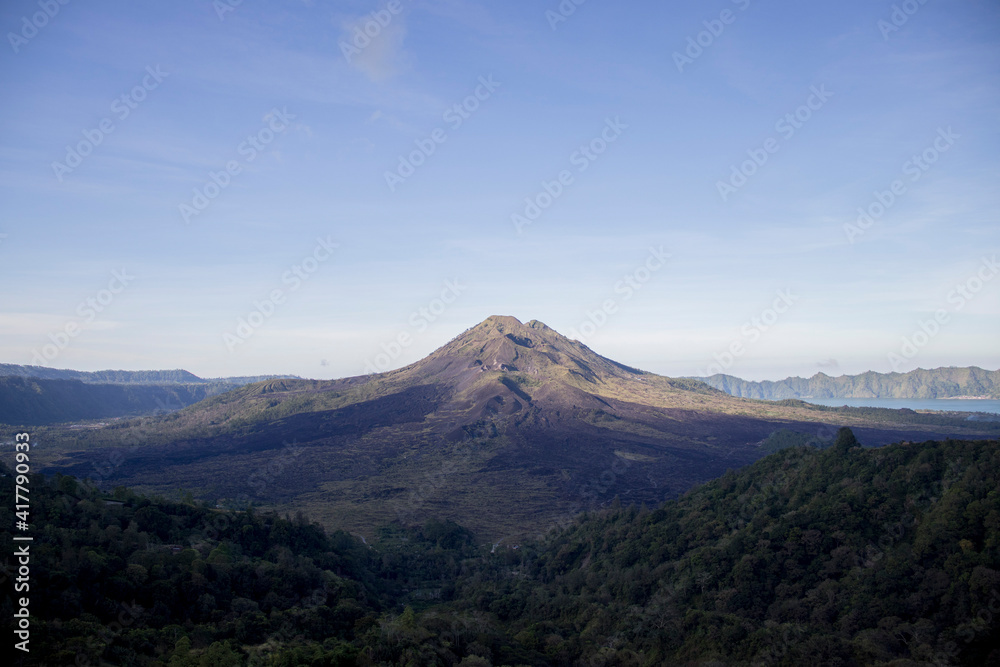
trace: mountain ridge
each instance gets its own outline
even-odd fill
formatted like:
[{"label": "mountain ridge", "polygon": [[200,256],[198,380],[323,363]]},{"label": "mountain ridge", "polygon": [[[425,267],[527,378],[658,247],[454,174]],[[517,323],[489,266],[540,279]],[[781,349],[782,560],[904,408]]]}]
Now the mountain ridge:
[{"label": "mountain ridge", "polygon": [[241,376],[222,378],[203,378],[183,369],[130,371],[121,370],[83,371],[68,369],[57,369],[43,366],[8,364],[0,363],[0,377],[19,377],[52,380],[77,380],[89,384],[201,384],[222,383],[236,385],[242,385],[269,379],[291,377],[296,376],[276,375]]},{"label": "mountain ridge", "polygon": [[490,539],[542,531],[584,510],[605,507],[617,496],[624,504],[656,504],[735,468],[740,468],[791,442],[829,443],[838,426],[851,426],[867,446],[938,437],[996,437],[1000,424],[971,422],[962,415],[923,415],[910,411],[822,408],[795,401],[775,403],[733,397],[696,380],[664,377],[620,364],[534,320],[525,324],[513,317],[494,316],[467,330],[418,362],[385,373],[332,380],[273,379],[239,387],[168,414],[120,420],[113,425],[82,429],[61,424],[37,430],[46,445],[33,458],[37,470],[95,478],[105,486],[129,485],[150,493],[169,494],[182,487],[213,504],[241,507],[252,504],[288,511],[306,511],[329,527],[370,535],[371,527],[392,521],[419,523],[428,516],[454,520]]},{"label": "mountain ridge", "polygon": [[106,371],[88,372],[6,364],[0,364],[0,424],[32,426],[168,413],[245,385],[276,378],[281,376],[238,377],[215,379],[204,379],[183,370],[151,371]]},{"label": "mountain ridge", "polygon": [[819,372],[809,378],[791,377],[778,381],[750,381],[726,374],[719,374],[697,379],[734,396],[766,400],[776,400],[810,398],[904,398],[931,399],[976,396],[1000,399],[1000,371],[989,371],[975,366],[965,367],[942,367],[934,369],[918,369],[905,373],[879,373],[871,371],[856,375],[843,375],[835,377]]}]

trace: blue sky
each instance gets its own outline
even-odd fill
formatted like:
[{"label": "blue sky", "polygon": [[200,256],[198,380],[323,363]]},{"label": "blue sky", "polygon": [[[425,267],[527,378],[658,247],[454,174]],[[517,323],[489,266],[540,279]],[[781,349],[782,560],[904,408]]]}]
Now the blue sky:
[{"label": "blue sky", "polygon": [[[432,0],[385,2],[69,2],[16,0],[2,4],[0,60],[0,361],[86,370],[184,368],[203,376],[284,373],[328,379],[411,363],[493,313],[539,320],[624,363],[672,376],[719,370],[754,379],[960,365],[1000,368],[1000,284],[992,260],[999,248],[1000,5],[983,1],[911,3],[894,16],[893,2],[604,2],[547,2],[484,3]],[[878,214],[858,227],[859,208]]]}]

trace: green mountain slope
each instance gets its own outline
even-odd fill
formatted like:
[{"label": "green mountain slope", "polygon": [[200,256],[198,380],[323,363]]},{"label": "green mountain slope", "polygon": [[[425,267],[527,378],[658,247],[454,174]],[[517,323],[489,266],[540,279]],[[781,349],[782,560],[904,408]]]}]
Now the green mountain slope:
[{"label": "green mountain slope", "polygon": [[[419,529],[383,528],[368,546],[341,531],[328,535],[308,521],[145,498],[119,488],[112,497],[67,478],[33,476],[32,613],[32,664],[226,665],[462,665],[466,667],[516,666],[803,665],[1000,665],[1000,491],[1000,440],[931,442],[862,449],[845,429],[829,449],[788,448],[653,509],[618,506],[583,518],[539,541],[476,547],[471,535],[456,524],[432,520]],[[9,542],[14,521],[13,476],[8,468],[0,470],[0,535]],[[9,619],[16,610],[10,587],[4,587],[0,610]]]},{"label": "green mountain slope", "polygon": [[820,372],[810,378],[793,377],[778,381],[753,382],[722,374],[699,379],[713,387],[735,396],[767,400],[780,400],[792,398],[919,398],[932,399],[962,397],[981,397],[1000,398],[1000,371],[989,371],[976,367],[955,368],[950,367],[928,370],[920,369],[906,373],[884,374],[869,372],[860,375],[832,377]]},{"label": "green mountain slope", "polygon": [[565,664],[580,654],[610,665],[708,664],[841,665],[935,664],[1000,665],[996,641],[1000,617],[1000,441],[927,443],[867,450],[854,446],[849,432],[827,451],[793,447],[706,485],[654,511],[626,508],[588,519],[537,547],[526,547],[496,571],[492,580],[475,582],[460,591],[471,607],[495,613],[508,633]]}]

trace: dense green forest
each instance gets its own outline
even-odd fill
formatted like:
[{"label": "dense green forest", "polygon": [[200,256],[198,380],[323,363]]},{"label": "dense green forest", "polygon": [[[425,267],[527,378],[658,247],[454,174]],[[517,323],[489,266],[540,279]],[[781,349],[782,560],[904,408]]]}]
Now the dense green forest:
[{"label": "dense green forest", "polygon": [[[327,534],[303,517],[281,517],[256,511],[222,512],[185,498],[174,501],[143,497],[121,487],[111,495],[67,476],[31,476],[33,546],[31,664],[200,665],[759,665],[1000,665],[996,639],[1000,630],[1000,443],[949,441],[862,449],[845,428],[827,450],[793,445],[656,508],[611,506],[533,544],[480,546],[470,532],[446,520],[415,527],[385,526],[369,545],[346,533]],[[0,493],[0,524],[8,546],[14,521],[13,479],[5,468]],[[10,620],[14,612],[9,560],[0,611]]]}]

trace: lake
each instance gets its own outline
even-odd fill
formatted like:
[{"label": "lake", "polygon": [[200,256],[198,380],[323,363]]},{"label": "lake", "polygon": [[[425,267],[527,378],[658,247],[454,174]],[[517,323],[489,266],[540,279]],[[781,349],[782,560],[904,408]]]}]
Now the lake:
[{"label": "lake", "polygon": [[839,398],[817,399],[810,398],[801,400],[818,405],[837,407],[845,406],[856,407],[872,407],[896,409],[908,408],[914,410],[938,410],[943,411],[982,412],[1000,415],[1000,400],[988,399],[977,400],[961,399],[918,399],[896,398]]}]

